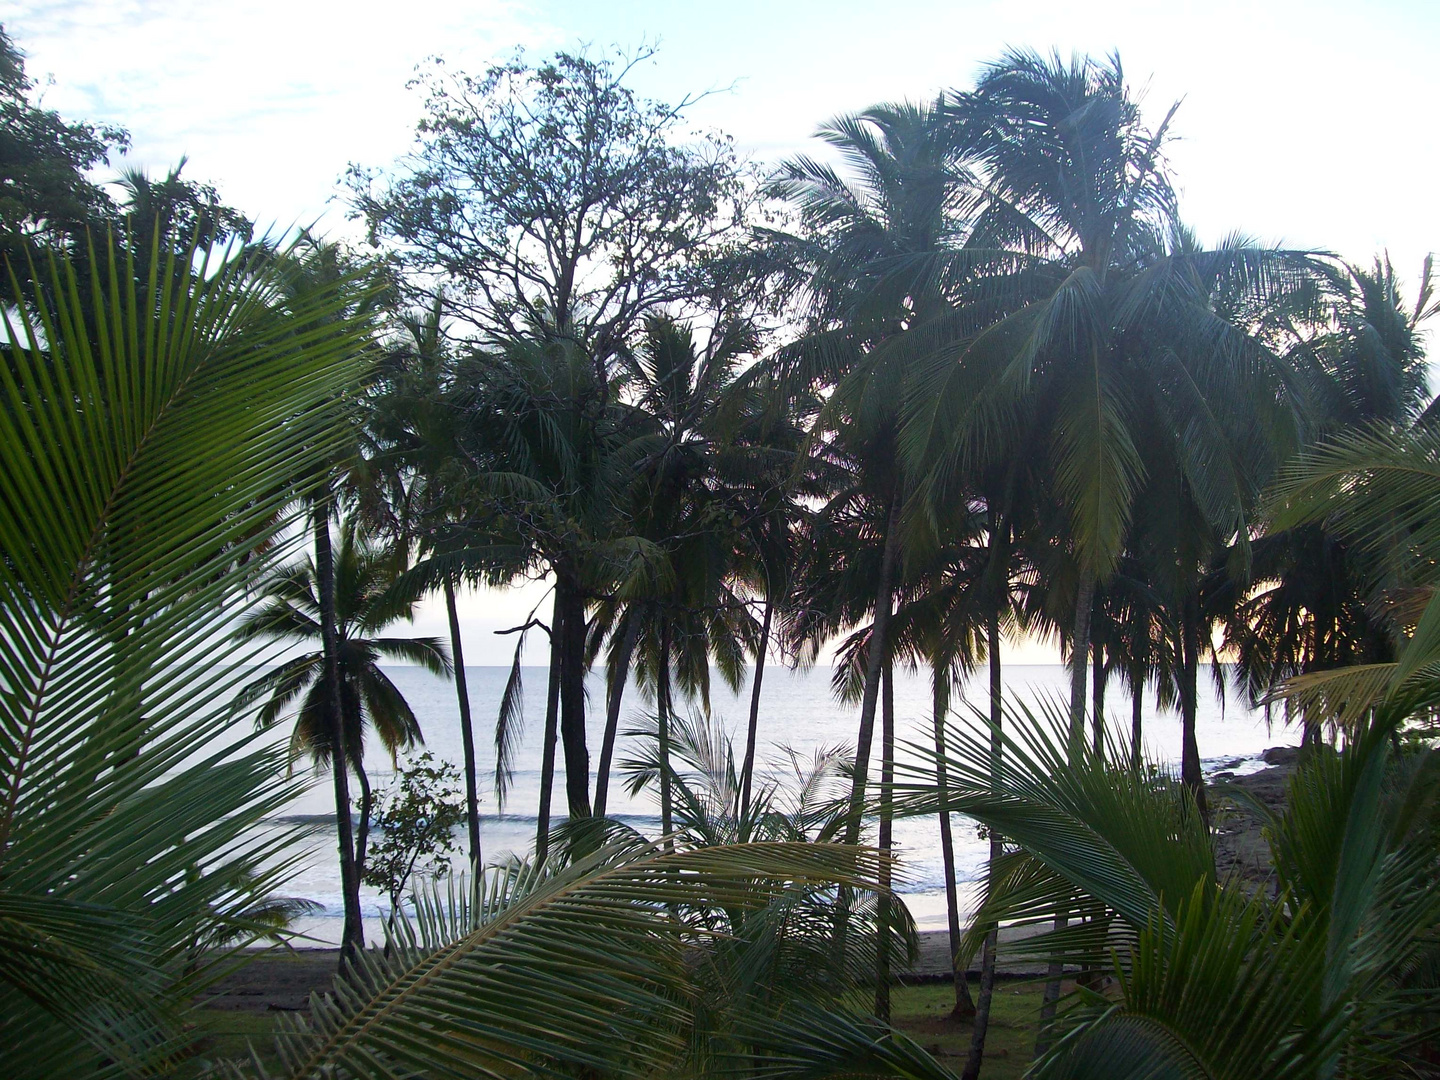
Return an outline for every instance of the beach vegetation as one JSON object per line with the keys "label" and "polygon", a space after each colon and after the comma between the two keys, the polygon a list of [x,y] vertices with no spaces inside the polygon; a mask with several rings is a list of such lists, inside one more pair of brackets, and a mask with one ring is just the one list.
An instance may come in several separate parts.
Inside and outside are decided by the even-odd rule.
{"label": "beach vegetation", "polygon": [[[421,112],[412,149],[390,165],[350,167],[346,195],[365,242],[263,236],[183,159],[158,179],[134,168],[98,178],[128,136],[44,109],[17,49],[0,31],[0,793],[0,1055],[7,1076],[253,1075],[975,1080],[1005,1070],[1033,1077],[1262,1077],[1285,1080],[1437,1075],[1439,984],[1440,444],[1424,346],[1437,303],[1428,262],[1412,292],[1384,257],[1363,265],[1231,234],[1207,244],[1185,223],[1170,151],[1184,111],[1142,103],[1119,59],[1009,49],[967,85],[826,120],[817,152],[752,164],[725,134],[688,128],[697,97],[659,103],[634,89],[651,51],[514,56],[471,76],[435,60],[416,77]],[[328,771],[344,917],[329,990],[275,1024],[275,1052],[214,1059],[196,1001],[313,909],[285,887],[306,855],[293,806],[302,757]],[[1203,772],[1197,699],[1206,668],[1302,741],[1281,798],[1271,804]],[[896,976],[918,956],[895,823],[910,817],[937,828],[947,881],[946,1043],[926,1043]],[[463,591],[538,583],[494,716],[495,773],[481,777],[462,647]],[[804,667],[833,657],[833,697],[857,709],[853,743],[767,762],[766,661]],[[400,662],[455,682],[463,762],[417,757],[375,803],[366,743],[398,761],[428,734],[384,665]],[[480,805],[513,806],[525,724],[525,648],[548,654],[532,848],[484,855]],[[1049,640],[1070,668],[1065,698],[1027,703],[1006,683],[1003,646]],[[953,829],[977,822],[990,846],[974,913],[963,919]],[[1179,712],[1179,761],[1146,756],[1145,696]],[[750,698],[742,746],[711,713],[714,679]],[[395,635],[432,593],[442,596],[449,638]],[[389,899],[383,947],[364,948],[361,884]],[[931,680],[927,715],[899,715],[896,679],[915,670]],[[1253,865],[1217,857],[1238,815],[1255,819]],[[657,807],[654,823],[616,814],[615,785]],[[1032,972],[1020,1022],[1001,960]],[[1107,687],[1130,692],[1128,727],[1107,716]],[[604,695],[587,696],[586,676],[604,664]],[[625,687],[645,700],[622,729]],[[988,700],[965,700],[982,671]]]}

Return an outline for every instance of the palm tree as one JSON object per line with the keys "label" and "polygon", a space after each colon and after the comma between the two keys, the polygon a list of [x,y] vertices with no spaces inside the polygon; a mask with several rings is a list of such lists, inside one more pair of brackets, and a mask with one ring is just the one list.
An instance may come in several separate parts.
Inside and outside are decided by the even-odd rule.
{"label": "palm tree", "polygon": [[[1391,756],[1391,733],[1406,714],[1390,709],[1355,728],[1343,753],[1313,756],[1288,783],[1286,808],[1279,815],[1260,807],[1271,849],[1273,890],[1216,877],[1209,833],[1188,788],[1157,771],[1134,770],[1124,741],[1107,739],[1103,754],[1068,749],[1068,717],[1058,708],[1041,715],[1014,709],[1007,718],[1005,765],[996,784],[987,738],[953,728],[945,800],[1009,836],[1021,848],[1007,875],[991,880],[983,906],[986,918],[1048,923],[1055,910],[1089,910],[1092,916],[1065,929],[1026,940],[1023,952],[1092,967],[1116,980],[1110,993],[1083,997],[1065,1017],[1063,1037],[1034,1069],[1041,1075],[1128,1077],[1167,1075],[1314,1077],[1366,1077],[1423,1071],[1436,1017],[1433,958],[1440,903],[1431,885],[1438,850],[1434,808],[1416,813],[1414,800],[1436,760],[1433,749],[1408,762]],[[931,762],[915,764],[900,812],[930,814],[936,803]]]}
{"label": "palm tree", "polygon": [[[394,762],[399,751],[424,740],[414,710],[380,666],[382,658],[415,664],[436,675],[449,678],[453,667],[442,643],[436,639],[375,636],[396,621],[413,619],[414,601],[396,601],[390,587],[401,570],[395,551],[380,551],[366,543],[351,520],[342,525],[339,548],[334,561],[335,648],[333,669],[323,649],[303,653],[253,681],[241,696],[241,706],[262,702],[256,714],[256,726],[267,729],[279,722],[292,703],[296,708],[289,752],[292,762],[306,755],[318,766],[353,770],[361,786],[360,819],[355,842],[356,873],[363,874],[372,797],[363,759],[366,730],[371,731]],[[321,581],[317,560],[308,559],[274,573],[257,607],[246,615],[236,633],[237,641],[263,640],[314,645],[321,637]],[[325,714],[330,699],[339,699],[343,724],[343,744],[338,749]]]}
{"label": "palm tree", "polygon": [[[854,993],[862,966],[829,956],[826,910],[838,884],[870,892],[878,887],[879,859],[872,849],[794,839],[713,846],[680,837],[670,849],[625,837],[567,864],[553,857],[544,869],[530,863],[487,878],[479,897],[431,895],[417,913],[418,925],[402,922],[389,958],[374,950],[314,1016],[295,1016],[280,1035],[286,1077],[301,1078],[382,1070],[427,1073],[492,1072],[535,1076],[579,1070],[633,1078],[649,1075],[712,1075],[746,1064],[786,1060],[775,1044],[807,1034],[875,1043],[883,1033],[844,1012],[845,997]],[[924,1053],[895,1035],[909,1053]]]}
{"label": "palm tree", "polygon": [[639,610],[628,615],[638,632],[634,639],[636,673],[654,692],[661,752],[661,832],[671,832],[670,724],[674,702],[673,680],[682,692],[710,708],[710,666],[713,661],[730,688],[737,689],[744,679],[744,652],[756,637],[753,619],[736,590],[735,545],[717,466],[727,419],[721,409],[741,359],[753,350],[753,336],[744,325],[719,328],[702,351],[691,330],[659,316],[647,321],[644,340],[629,360],[631,390],[650,430],[632,441],[631,453],[640,456],[628,515],[661,558],[647,567],[642,594],[628,601]]}
{"label": "palm tree", "polygon": [[781,238],[781,251],[803,271],[803,288],[810,301],[811,332],[777,360],[791,384],[834,388],[815,423],[812,439],[829,444],[821,453],[842,456],[854,472],[850,510],[865,506],[866,538],[878,551],[869,606],[872,613],[863,683],[851,817],[845,833],[850,843],[858,839],[890,619],[901,572],[901,518],[910,489],[896,443],[907,396],[913,392],[906,325],[926,318],[945,303],[943,293],[914,272],[914,260],[958,245],[959,235],[948,211],[956,198],[957,178],[950,170],[949,134],[936,106],[886,105],[834,120],[820,129],[819,137],[837,151],[853,175],[849,180],[827,165],[803,156],[787,164],[771,185],[771,193],[792,203],[800,212],[804,236]]}
{"label": "palm tree", "polygon": [[[977,276],[973,292],[995,307],[997,318],[933,353],[933,392],[914,399],[924,406],[907,420],[906,448],[917,460],[974,462],[985,435],[1020,406],[1039,421],[1034,434],[1050,459],[1052,494],[1064,511],[1075,590],[1069,608],[1072,735],[1082,742],[1094,590],[1115,571],[1141,490],[1160,473],[1203,513],[1220,540],[1248,534],[1251,506],[1268,467],[1294,440],[1295,422],[1287,368],[1262,339],[1249,332],[1258,311],[1306,280],[1311,266],[1302,256],[1230,241],[1213,251],[1201,250],[1179,227],[1162,153],[1173,111],[1151,132],[1128,94],[1120,62],[1012,52],[988,69],[973,92],[955,94],[948,103],[962,157],[976,172],[981,189],[965,267],[989,260],[989,272]],[[1179,552],[1186,641],[1201,641],[1192,594],[1209,552]],[[1199,759],[1187,749],[1183,766],[1188,781],[1199,788]],[[1186,730],[1193,730],[1193,708],[1185,708]]]}
{"label": "palm tree", "polygon": [[[1254,543],[1253,585],[1242,598],[1227,598],[1226,645],[1236,653],[1239,670],[1252,699],[1258,701],[1285,679],[1334,668],[1394,661],[1396,636],[1393,620],[1377,610],[1376,591],[1390,572],[1372,549],[1316,521],[1281,531],[1272,530]],[[1292,352],[1314,405],[1309,423],[1316,443],[1380,424],[1399,430],[1413,424],[1424,410],[1429,396],[1421,324],[1433,311],[1430,263],[1425,264],[1415,305],[1404,303],[1391,265],[1377,260],[1372,272],[1344,265],[1330,284],[1313,334],[1304,335]],[[1306,737],[1318,737],[1318,728],[1307,724]]]}
{"label": "palm tree", "polygon": [[[366,478],[361,462],[358,418],[355,397],[345,397],[330,405],[352,436],[327,465],[306,478],[308,511],[313,539],[321,649],[330,694],[322,703],[331,745],[345,747],[346,737],[343,702],[335,692],[340,682],[338,675],[334,567],[330,519],[336,514],[343,491],[363,489]],[[262,247],[254,254],[259,261],[273,260],[280,274],[279,298],[286,306],[303,309],[307,298],[334,288],[337,283],[347,283],[347,308],[325,321],[373,317],[380,304],[382,290],[376,285],[377,267],[357,260],[338,244],[323,242],[303,231],[292,251],[276,253]],[[347,769],[332,769],[337,814],[336,821],[344,912],[341,962],[349,962],[362,946],[363,932],[360,907],[360,866],[351,814]],[[376,357],[373,341],[368,341],[362,358],[369,365]],[[297,332],[326,330],[324,322],[312,327],[297,325]]]}
{"label": "palm tree", "polygon": [[[626,412],[613,385],[598,380],[591,361],[572,342],[542,337],[496,349],[476,349],[459,358],[450,404],[457,414],[451,483],[465,512],[452,558],[465,558],[464,536],[505,538],[511,549],[493,566],[496,581],[544,573],[554,578],[553,614],[549,624],[552,691],[547,702],[537,847],[542,855],[548,843],[550,786],[556,742],[563,748],[569,816],[576,819],[591,816],[584,680],[590,632],[588,608],[650,552],[649,545],[634,535],[616,512],[633,460],[624,456]],[[496,745],[508,745],[511,739],[500,729]],[[472,553],[482,563],[489,554],[480,549]]]}
{"label": "palm tree", "polygon": [[1315,671],[1290,678],[1275,694],[1311,717],[1312,728],[1325,721],[1345,728],[1366,720],[1377,707],[1420,713],[1440,702],[1440,613],[1434,570],[1440,549],[1440,437],[1427,411],[1415,425],[1406,427],[1381,424],[1336,436],[1300,458],[1282,473],[1273,502],[1272,524],[1277,530],[1324,520],[1327,528],[1352,541],[1385,567],[1393,585],[1384,593],[1400,627],[1394,660]]}
{"label": "palm tree", "polygon": [[[369,321],[344,319],[352,281],[340,281],[281,307],[279,267],[152,237],[137,254],[113,240],[97,241],[93,283],[104,308],[84,308],[75,264],[59,251],[44,270],[48,283],[38,300],[14,276],[0,280],[5,379],[0,384],[0,668],[0,904],[7,929],[0,939],[0,1013],[8,1076],[111,1075],[166,1072],[193,1039],[184,1028],[195,992],[219,975],[213,954],[191,965],[193,946],[223,924],[254,941],[264,932],[244,914],[280,883],[289,831],[278,838],[260,825],[297,793],[282,777],[277,753],[227,739],[231,697],[253,669],[276,658],[268,647],[214,651],[249,590],[302,542],[304,482],[345,444],[334,403],[360,384]],[[107,328],[102,349],[86,330],[92,314]],[[135,274],[140,260],[161,269],[146,281]]]}
{"label": "palm tree", "polygon": [[752,802],[761,699],[766,662],[776,641],[783,641],[791,591],[796,574],[797,536],[807,514],[806,499],[824,494],[822,478],[803,474],[808,461],[801,418],[807,410],[778,384],[768,366],[758,363],[734,382],[740,417],[736,431],[721,451],[719,479],[724,489],[723,499],[738,517],[736,573],[746,592],[761,609],[759,638],[754,644],[746,740],[740,775],[742,817]]}
{"label": "palm tree", "polygon": [[366,432],[372,444],[367,464],[377,472],[377,481],[362,491],[376,496],[361,499],[358,509],[365,521],[400,544],[417,543],[417,563],[395,583],[411,595],[438,584],[445,601],[461,730],[471,874],[474,880],[483,868],[479,820],[479,796],[474,731],[456,600],[458,586],[504,577],[498,568],[516,548],[498,536],[477,537],[463,527],[467,513],[445,475],[455,464],[455,414],[447,401],[453,390],[454,365],[445,336],[439,295],[427,310],[398,317],[400,335],[386,348],[368,405]]}

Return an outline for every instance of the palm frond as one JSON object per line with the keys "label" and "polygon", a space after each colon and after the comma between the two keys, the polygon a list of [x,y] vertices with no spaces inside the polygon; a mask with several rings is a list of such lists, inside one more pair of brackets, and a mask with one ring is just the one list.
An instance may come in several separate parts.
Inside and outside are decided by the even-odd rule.
{"label": "palm frond", "polygon": [[[88,280],[60,257],[47,266],[48,299],[33,306],[11,273],[3,305],[7,352],[0,392],[0,655],[0,889],[9,912],[51,910],[30,924],[47,942],[57,991],[67,979],[58,969],[83,955],[74,977],[146,986],[133,964],[155,973],[158,1008],[185,1000],[172,965],[206,924],[246,906],[256,897],[236,880],[267,892],[288,869],[279,840],[246,830],[293,795],[279,756],[244,739],[213,752],[232,715],[228,700],[269,651],[251,643],[216,660],[215,648],[261,575],[293,551],[290,511],[299,493],[343,445],[336,404],[360,378],[367,324],[338,318],[352,298],[353,282],[341,281],[302,300],[285,299],[281,257],[173,250],[157,235],[146,254],[111,244],[90,252]],[[20,953],[0,961],[0,1016],[26,1039],[12,1044],[6,1060],[14,1075],[45,1075],[61,1057],[94,1074],[141,1067],[164,1045],[144,1035],[147,1013],[122,993],[100,1010],[20,995],[28,962]],[[109,911],[108,949],[91,941],[101,922],[83,911]],[[89,1059],[74,1055],[77,1040],[110,1047]],[[128,1057],[115,1042],[133,1023],[138,1034]],[[132,966],[107,967],[123,951],[135,957]],[[143,282],[135,275],[143,254],[150,270]]]}
{"label": "palm frond", "polygon": [[757,910],[797,884],[841,884],[874,889],[879,869],[879,853],[842,845],[747,844],[720,848],[604,850],[562,869],[541,875],[525,869],[509,877],[503,898],[482,897],[478,909],[434,916],[447,905],[421,905],[422,926],[407,945],[403,934],[389,961],[374,953],[334,998],[313,1003],[313,1020],[293,1019],[279,1042],[287,1074],[296,1078],[316,1075],[377,1076],[400,1070],[549,1075],[559,1067],[597,1068],[636,1077],[679,1065],[690,1050],[694,985],[689,953],[714,941],[706,927],[685,918],[690,908]]}

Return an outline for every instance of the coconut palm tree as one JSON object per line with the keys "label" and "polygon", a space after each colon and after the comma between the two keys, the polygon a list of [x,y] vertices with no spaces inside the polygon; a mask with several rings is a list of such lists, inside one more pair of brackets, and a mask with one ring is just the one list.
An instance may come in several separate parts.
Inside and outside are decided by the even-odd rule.
{"label": "coconut palm tree", "polygon": [[[1134,770],[1124,741],[1108,737],[1102,754],[1071,752],[1064,708],[1012,709],[1006,723],[1004,765],[996,784],[986,734],[954,727],[945,800],[1012,838],[1020,847],[1007,875],[991,880],[983,905],[986,917],[1047,924],[1056,910],[1091,912],[1083,921],[1028,940],[1020,951],[1093,968],[1115,980],[1109,993],[1081,993],[1035,1072],[1039,1075],[1132,1077],[1160,1075],[1354,1077],[1423,1073],[1437,1019],[1433,961],[1440,903],[1431,884],[1440,851],[1434,802],[1418,795],[1437,759],[1433,749],[1407,761],[1392,756],[1391,733],[1406,714],[1388,709],[1352,730],[1353,739],[1340,754],[1314,756],[1291,777],[1282,813],[1255,808],[1267,821],[1274,889],[1216,877],[1208,829],[1187,787],[1158,771]],[[932,762],[917,762],[901,782],[900,813],[930,814],[936,805]]]}
{"label": "coconut palm tree", "polygon": [[737,576],[746,593],[761,609],[759,637],[753,648],[746,741],[740,775],[742,817],[752,801],[762,693],[767,660],[777,641],[783,642],[791,592],[796,575],[797,538],[808,512],[807,501],[824,494],[822,477],[804,472],[810,458],[804,453],[806,437],[801,418],[814,411],[786,392],[766,366],[759,363],[735,380],[734,396],[740,398],[738,427],[722,450],[718,471],[724,500],[738,518],[736,560]]}
{"label": "coconut palm tree", "polygon": [[953,214],[960,179],[950,169],[950,133],[935,105],[898,104],[875,107],[857,115],[840,117],[819,129],[819,137],[841,156],[849,176],[806,156],[787,163],[772,183],[770,193],[791,203],[800,213],[802,236],[780,238],[780,248],[800,271],[812,331],[778,358],[778,367],[793,384],[834,388],[814,424],[813,439],[846,460],[853,471],[847,512],[861,512],[870,522],[865,536],[877,549],[871,588],[869,650],[863,677],[852,810],[846,836],[853,843],[859,834],[888,629],[901,572],[901,519],[910,489],[896,443],[907,396],[913,392],[908,324],[926,319],[946,302],[942,291],[913,271],[916,259],[959,246],[963,235]]}
{"label": "coconut palm tree", "polygon": [[[0,1014],[7,1076],[137,1076],[168,1071],[192,1041],[187,1014],[195,993],[243,954],[220,948],[191,964],[193,946],[224,924],[253,942],[264,930],[245,915],[283,878],[289,832],[279,837],[259,826],[295,795],[274,753],[228,737],[231,698],[255,665],[277,658],[268,646],[215,651],[248,593],[304,536],[302,480],[325,465],[346,439],[334,403],[359,386],[370,322],[344,318],[354,281],[341,281],[285,304],[279,266],[150,237],[139,255],[114,240],[96,242],[92,284],[104,307],[85,308],[74,262],[56,251],[38,300],[14,275],[0,279],[5,380],[0,385],[0,651],[0,889]],[[106,329],[102,347],[86,331],[91,315]],[[146,280],[135,273],[141,260],[160,269]]]}
{"label": "coconut palm tree", "polygon": [[[427,310],[398,316],[398,331],[382,355],[367,406],[365,432],[369,444],[366,462],[376,481],[361,488],[357,511],[368,526],[396,543],[417,545],[415,566],[398,578],[394,587],[409,597],[439,588],[445,602],[461,732],[472,881],[483,867],[479,819],[479,787],[473,723],[456,599],[460,586],[503,581],[514,572],[513,563],[522,555],[518,539],[492,527],[480,534],[466,524],[469,513],[459,498],[460,486],[449,483],[447,477],[456,468],[456,410],[449,404],[454,392],[455,363],[443,326],[441,298],[437,297]],[[501,777],[508,768],[508,755],[500,755]]]}
{"label": "coconut palm tree", "polygon": [[[1377,591],[1392,574],[1374,551],[1318,521],[1268,533],[1254,543],[1253,588],[1229,605],[1225,644],[1235,652],[1239,670],[1252,699],[1257,701],[1285,679],[1339,667],[1386,663],[1395,660],[1396,626],[1377,603]],[[1313,407],[1309,425],[1317,443],[1380,424],[1397,431],[1413,424],[1429,402],[1422,323],[1434,311],[1430,263],[1422,271],[1416,303],[1404,302],[1392,266],[1378,259],[1372,271],[1343,266],[1331,282],[1318,315],[1311,315],[1315,328],[1291,352],[1306,381]],[[1307,724],[1307,737],[1318,737],[1318,728]]]}
{"label": "coconut palm tree", "polygon": [[[317,766],[353,770],[361,788],[360,817],[355,846],[357,873],[363,873],[372,797],[363,757],[366,731],[370,731],[394,762],[399,752],[424,740],[414,710],[380,666],[382,658],[413,664],[444,678],[453,674],[449,656],[438,638],[377,636],[394,622],[413,619],[414,601],[396,601],[390,587],[401,570],[395,551],[378,551],[361,536],[352,520],[343,524],[334,563],[335,659],[333,676],[323,648],[302,653],[253,681],[240,697],[241,708],[259,703],[256,725],[265,729],[279,723],[292,705],[296,706],[289,748],[291,762],[306,756]],[[265,587],[259,604],[245,616],[235,634],[239,641],[263,640],[315,646],[320,640],[320,577],[315,560],[309,558],[277,571]],[[325,712],[330,698],[338,698],[344,725],[343,746],[337,749]]]}
{"label": "coconut palm tree", "polygon": [[744,656],[756,638],[755,622],[737,591],[736,541],[718,467],[731,420],[722,408],[740,361],[753,350],[753,337],[746,326],[719,327],[702,350],[692,330],[658,316],[647,321],[643,342],[628,358],[630,392],[650,425],[648,433],[633,440],[629,451],[638,457],[635,484],[628,493],[627,514],[661,558],[646,569],[645,581],[628,602],[638,610],[628,614],[637,676],[654,693],[662,767],[660,774],[662,833],[671,832],[672,808],[668,754],[675,685],[708,711],[712,662],[733,691],[744,681]]}
{"label": "coconut palm tree", "polygon": [[[996,319],[934,351],[930,389],[906,424],[905,445],[912,458],[963,473],[983,450],[984,437],[1021,406],[1039,421],[1032,435],[1050,459],[1050,490],[1065,514],[1065,540],[1073,565],[1074,598],[1068,605],[1072,723],[1076,742],[1082,741],[1094,589],[1116,569],[1142,489],[1160,472],[1212,522],[1217,540],[1247,536],[1257,491],[1272,463],[1296,442],[1295,400],[1288,369],[1263,338],[1250,332],[1259,311],[1308,281],[1312,267],[1305,257],[1236,241],[1203,250],[1176,224],[1174,194],[1162,155],[1173,110],[1154,131],[1144,125],[1117,58],[1105,62],[1016,51],[989,67],[972,92],[954,94],[947,103],[961,157],[976,173],[979,194],[966,262],[936,260],[935,274],[974,267],[987,250],[990,270],[977,277],[973,292],[998,308]],[[1186,641],[1202,640],[1192,596],[1210,549],[1172,553],[1181,568]],[[1198,757],[1187,752],[1184,768],[1189,783],[1199,785]]]}
{"label": "coconut palm tree", "polygon": [[[633,411],[623,408],[615,383],[598,381],[593,364],[576,345],[536,330],[537,338],[494,349],[475,349],[458,358],[450,407],[455,410],[455,457],[449,479],[457,505],[465,508],[452,558],[464,559],[466,534],[490,544],[497,532],[511,548],[494,573],[498,581],[549,574],[554,580],[552,617],[549,622],[551,687],[546,713],[537,851],[543,853],[548,842],[553,751],[558,742],[564,753],[567,800],[570,818],[590,817],[589,756],[584,721],[591,606],[653,551],[617,514],[622,493],[633,478],[634,457],[625,454]],[[497,731],[497,746],[513,743],[504,729]],[[515,702],[514,679],[504,700]],[[519,714],[512,707],[501,712],[506,720]],[[486,551],[471,552],[483,563]]]}

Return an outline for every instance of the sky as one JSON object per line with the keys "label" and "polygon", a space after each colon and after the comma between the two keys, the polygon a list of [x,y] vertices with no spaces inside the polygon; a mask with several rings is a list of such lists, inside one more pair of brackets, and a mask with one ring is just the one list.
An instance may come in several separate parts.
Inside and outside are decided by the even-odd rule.
{"label": "sky", "polygon": [[[657,55],[634,72],[637,90],[665,101],[707,93],[689,114],[696,126],[722,129],[756,160],[770,163],[802,150],[819,122],[881,101],[928,98],[944,88],[969,86],[984,63],[1011,46],[1118,55],[1152,123],[1180,100],[1169,157],[1180,187],[1182,216],[1209,243],[1236,231],[1260,241],[1335,252],[1356,261],[1387,251],[1403,277],[1413,282],[1427,253],[1440,245],[1440,202],[1435,193],[1440,147],[1429,121],[1440,89],[1440,3],[1417,0],[1230,0],[1149,2],[814,2],[649,3],[638,0],[390,0],[10,0],[0,16],[51,107],[72,118],[124,125],[133,135],[129,164],[161,172],[186,156],[186,176],[215,184],[224,199],[266,226],[317,225],[334,236],[350,232],[338,183],[349,163],[383,168],[410,146],[420,102],[405,84],[431,55],[471,72],[519,47],[538,57],[556,49],[658,46]],[[508,663],[512,640],[492,632],[522,621],[544,592],[543,584],[507,594],[472,594],[461,605],[467,663]],[[1054,651],[1033,642],[1011,649],[1011,662],[1051,662]],[[444,613],[431,605],[416,622],[419,633],[444,634]]]}

